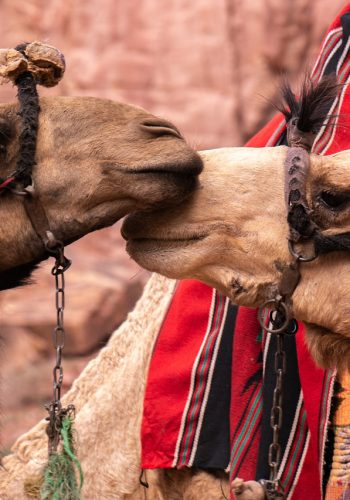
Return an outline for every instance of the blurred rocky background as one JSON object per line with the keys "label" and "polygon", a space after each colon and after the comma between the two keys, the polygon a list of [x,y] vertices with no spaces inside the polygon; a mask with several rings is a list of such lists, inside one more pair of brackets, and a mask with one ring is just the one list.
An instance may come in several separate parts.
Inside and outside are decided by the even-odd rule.
{"label": "blurred rocky background", "polygon": [[[23,41],[42,40],[60,48],[66,54],[67,72],[60,86],[48,91],[40,90],[42,94],[93,95],[134,103],[175,122],[195,148],[202,149],[243,144],[274,113],[270,102],[276,99],[281,74],[286,74],[295,84],[305,68],[311,68],[328,25],[345,2],[341,0],[287,0],[283,2],[275,0],[170,0],[166,2],[150,0],[0,0],[0,47],[12,47]],[[67,297],[66,320],[68,335],[64,358],[65,388],[69,387],[90,358],[104,345],[112,331],[121,323],[140,295],[148,274],[127,258],[117,225],[86,237],[69,247],[66,254],[73,259],[73,265],[67,274]],[[16,437],[45,415],[43,404],[51,399],[52,356],[51,335],[55,317],[53,280],[48,262],[35,275],[35,285],[2,293],[0,297],[0,323],[2,343],[1,370],[1,444],[6,451]],[[15,90],[9,86],[0,88],[0,102],[15,99]]]}

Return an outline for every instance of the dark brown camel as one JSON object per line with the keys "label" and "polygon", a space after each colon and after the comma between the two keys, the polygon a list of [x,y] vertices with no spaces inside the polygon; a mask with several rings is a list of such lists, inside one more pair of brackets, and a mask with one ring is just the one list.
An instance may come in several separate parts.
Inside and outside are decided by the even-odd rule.
{"label": "dark brown camel", "polygon": [[[49,225],[56,238],[66,244],[78,239],[90,232],[112,224],[130,212],[168,206],[178,203],[188,196],[195,186],[196,178],[202,168],[202,163],[198,155],[189,147],[176,127],[171,123],[157,117],[138,107],[102,99],[74,97],[41,98],[33,175],[33,181],[36,193],[46,213]],[[0,237],[0,289],[15,285],[29,275],[33,266],[48,255],[43,243],[34,230],[24,209],[22,197],[5,188],[0,195],[1,218]],[[15,81],[23,74],[33,74],[39,83],[52,87],[61,77],[64,70],[63,56],[55,49],[35,42],[15,49],[0,51],[0,78]],[[21,145],[20,135],[23,130],[23,112],[18,103],[0,105],[0,175],[3,180],[9,178],[17,168]]]}

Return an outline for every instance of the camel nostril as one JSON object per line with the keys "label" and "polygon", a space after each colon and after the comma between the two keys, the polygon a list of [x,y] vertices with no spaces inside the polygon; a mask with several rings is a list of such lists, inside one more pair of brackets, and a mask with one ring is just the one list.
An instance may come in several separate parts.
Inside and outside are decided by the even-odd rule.
{"label": "camel nostril", "polygon": [[140,125],[141,129],[146,131],[151,134],[159,137],[162,136],[171,135],[180,139],[185,140],[177,128],[171,123],[164,120],[157,119],[151,120],[153,119],[148,119],[143,121]]}

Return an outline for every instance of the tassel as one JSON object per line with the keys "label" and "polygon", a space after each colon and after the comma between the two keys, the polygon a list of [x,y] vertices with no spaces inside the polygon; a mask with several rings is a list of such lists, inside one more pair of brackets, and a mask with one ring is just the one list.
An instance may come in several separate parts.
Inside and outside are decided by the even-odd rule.
{"label": "tassel", "polygon": [[[62,441],[62,451],[51,453],[49,460],[44,472],[44,482],[41,489],[41,500],[79,500],[84,478],[80,463],[74,453],[74,448],[72,428],[72,420],[69,416],[65,416],[62,421],[61,435]],[[77,468],[80,476],[80,485],[78,485],[75,473],[75,468]]]}

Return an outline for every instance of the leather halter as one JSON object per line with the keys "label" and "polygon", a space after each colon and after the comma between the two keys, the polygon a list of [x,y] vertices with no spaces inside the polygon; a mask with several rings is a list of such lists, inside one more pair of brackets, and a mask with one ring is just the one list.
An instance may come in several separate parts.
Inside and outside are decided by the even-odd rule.
{"label": "leather halter", "polygon": [[[277,334],[282,333],[286,330],[291,319],[290,309],[292,296],[301,278],[299,267],[301,262],[307,262],[314,260],[317,256],[305,257],[295,251],[294,244],[303,240],[311,238],[315,230],[315,226],[310,217],[310,210],[307,203],[306,194],[306,181],[309,170],[310,160],[309,155],[315,134],[305,134],[297,128],[297,119],[292,119],[287,124],[287,138],[289,146],[284,164],[285,176],[285,198],[289,228],[289,235],[288,242],[289,250],[294,259],[292,263],[283,270],[282,275],[275,298],[267,300],[259,309],[258,318],[261,325],[265,331]],[[279,315],[279,324],[272,327],[266,326],[263,317],[263,311],[266,307],[270,308],[275,307]]]}
{"label": "leather halter", "polygon": [[287,211],[287,219],[289,226],[289,248],[292,255],[300,261],[310,261],[317,257],[315,255],[309,258],[301,256],[294,251],[294,244],[300,241],[304,241],[312,238],[316,230],[316,226],[311,219],[311,211],[308,205],[306,195],[306,183],[310,166],[310,159],[309,154],[311,150],[315,135],[311,133],[305,133],[297,129],[297,120],[290,120],[287,125],[287,138],[289,146],[284,165],[285,177],[285,199]]}
{"label": "leather halter", "polygon": [[[300,264],[313,261],[321,254],[342,250],[350,250],[350,245],[345,245],[348,238],[350,243],[350,233],[342,233],[332,236],[324,236],[318,226],[312,219],[306,196],[306,183],[310,165],[310,153],[315,136],[312,132],[306,133],[298,129],[296,119],[292,119],[287,124],[287,138],[289,147],[287,153],[284,166],[285,174],[285,199],[287,211],[287,219],[289,227],[288,247],[294,261],[283,270],[281,280],[278,286],[278,292],[275,297],[266,301],[259,309],[258,318],[261,325],[265,330],[271,333],[282,333],[286,330],[291,319],[291,308],[292,296],[300,281]],[[263,319],[263,311],[266,307],[270,308],[275,307],[280,316],[278,325],[271,328],[267,327]],[[313,254],[307,256],[299,253],[295,247],[295,243],[302,243],[308,241],[313,242]]]}
{"label": "leather halter", "polygon": [[[16,169],[9,178],[2,183],[1,188],[8,189],[14,194],[22,198],[24,208],[34,230],[41,241],[46,251],[55,256],[61,269],[66,269],[70,266],[70,262],[64,255],[63,249],[64,245],[54,234],[51,228],[45,209],[35,188],[32,173],[33,168],[36,163],[35,159],[38,122],[38,117],[40,110],[38,94],[36,88],[37,80],[33,74],[29,71],[25,71],[16,78],[15,84],[18,88],[18,97],[20,106],[20,110],[19,114],[22,119],[22,130],[20,135],[19,156]],[[26,48],[28,44],[23,44],[16,47],[16,49],[27,60]]]}
{"label": "leather halter", "polygon": [[10,190],[17,196],[23,196],[23,205],[27,215],[35,232],[43,244],[45,250],[59,259],[62,268],[66,269],[70,266],[70,262],[62,253],[64,245],[59,239],[57,239],[52,230],[44,207],[35,189],[33,180],[32,183],[20,191],[14,189]]}

